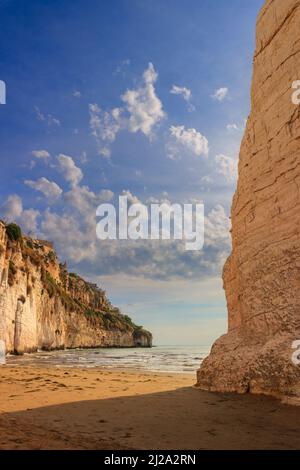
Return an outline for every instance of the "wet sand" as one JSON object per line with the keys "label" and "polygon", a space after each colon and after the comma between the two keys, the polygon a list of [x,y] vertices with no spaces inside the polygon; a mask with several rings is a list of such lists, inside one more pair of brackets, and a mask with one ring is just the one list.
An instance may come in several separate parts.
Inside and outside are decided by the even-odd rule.
{"label": "wet sand", "polygon": [[44,367],[21,367],[1,366],[0,371],[0,449],[226,449],[300,449],[300,407],[284,405],[274,399],[262,396],[207,393],[194,388],[195,375],[149,373],[130,371]]}

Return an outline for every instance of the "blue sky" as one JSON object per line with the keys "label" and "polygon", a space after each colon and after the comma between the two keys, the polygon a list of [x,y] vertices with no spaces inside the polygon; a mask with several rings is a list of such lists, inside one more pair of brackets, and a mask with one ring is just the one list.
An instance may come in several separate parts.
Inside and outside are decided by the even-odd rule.
{"label": "blue sky", "polygon": [[[0,177],[0,216],[20,223],[25,231],[53,240],[61,257],[67,259],[70,268],[104,286],[113,302],[154,332],[156,342],[162,344],[192,344],[209,343],[226,329],[226,308],[220,275],[223,262],[230,250],[229,209],[236,182],[236,171],[239,146],[248,113],[255,33],[255,20],[264,0],[120,0],[30,1],[0,0],[0,80],[6,81],[7,105],[0,105],[1,172]],[[204,250],[200,253],[183,252],[178,244],[101,242],[95,238],[95,209],[101,201],[115,202],[121,193],[128,194],[132,201],[204,202],[206,219]]]}

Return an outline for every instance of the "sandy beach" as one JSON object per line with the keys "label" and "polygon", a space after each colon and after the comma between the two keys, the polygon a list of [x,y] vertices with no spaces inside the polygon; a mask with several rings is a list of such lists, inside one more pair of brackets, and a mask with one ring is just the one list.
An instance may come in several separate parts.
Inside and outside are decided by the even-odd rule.
{"label": "sandy beach", "polygon": [[300,445],[300,407],[284,405],[274,399],[262,396],[206,393],[194,387],[195,376],[190,374],[145,373],[145,372],[71,368],[2,366],[0,372],[0,449],[226,449],[297,449]]}

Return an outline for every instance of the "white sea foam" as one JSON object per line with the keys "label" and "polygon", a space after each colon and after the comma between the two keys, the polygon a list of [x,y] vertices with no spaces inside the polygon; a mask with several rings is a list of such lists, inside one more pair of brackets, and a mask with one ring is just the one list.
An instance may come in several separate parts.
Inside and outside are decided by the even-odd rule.
{"label": "white sea foam", "polygon": [[151,348],[123,349],[109,348],[111,349],[89,349],[71,350],[47,352],[40,352],[24,356],[9,356],[7,359],[8,364],[31,365],[53,365],[59,367],[65,366],[70,367],[100,367],[112,369],[130,369],[147,371],[187,373],[192,373],[196,371],[202,361],[209,354],[209,346],[204,345],[202,346],[159,346]]}

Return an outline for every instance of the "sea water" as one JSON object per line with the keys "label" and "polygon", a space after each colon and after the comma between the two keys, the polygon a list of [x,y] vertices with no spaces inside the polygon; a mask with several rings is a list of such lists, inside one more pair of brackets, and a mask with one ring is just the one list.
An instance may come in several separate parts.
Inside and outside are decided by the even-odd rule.
{"label": "sea water", "polygon": [[46,352],[40,352],[18,356],[7,356],[7,365],[24,365],[68,367],[85,367],[90,368],[97,367],[111,369],[128,369],[144,371],[169,372],[182,373],[194,373],[199,367],[204,358],[209,354],[209,345],[195,346],[156,346],[152,348],[118,348],[80,349]]}

